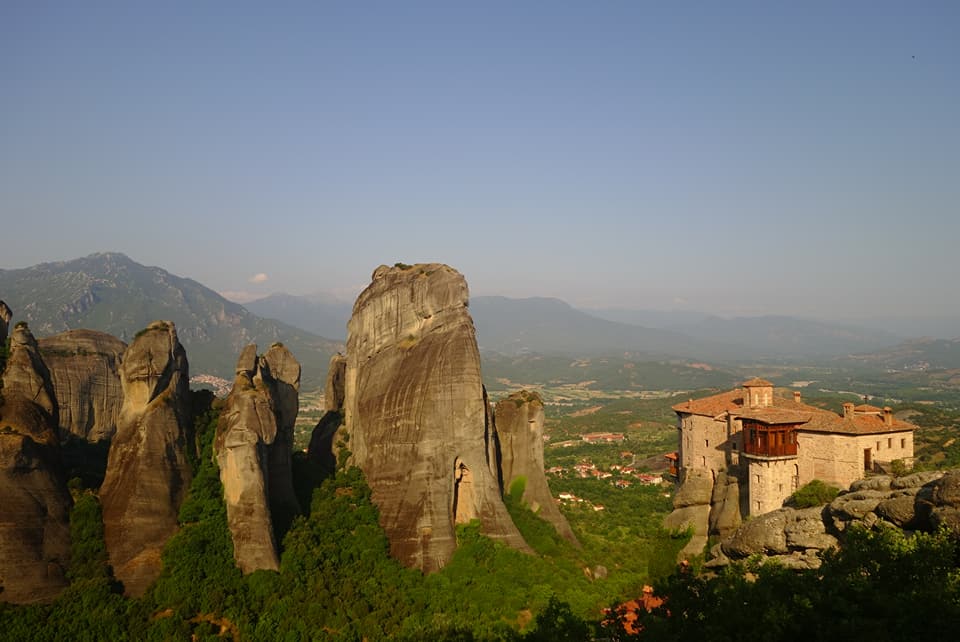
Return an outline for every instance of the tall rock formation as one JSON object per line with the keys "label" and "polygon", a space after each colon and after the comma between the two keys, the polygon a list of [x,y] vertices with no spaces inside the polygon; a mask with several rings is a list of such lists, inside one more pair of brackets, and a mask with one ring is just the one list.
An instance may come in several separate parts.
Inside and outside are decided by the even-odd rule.
{"label": "tall rock formation", "polygon": [[0,601],[23,603],[52,599],[66,584],[64,573],[70,554],[69,513],[71,502],[60,463],[57,433],[57,407],[48,371],[41,357],[35,340],[26,325],[18,325],[13,331],[0,391]]}
{"label": "tall rock formation", "polygon": [[106,547],[117,578],[123,582],[127,596],[141,596],[162,571],[160,555],[165,542],[177,531],[179,506],[189,487],[192,474],[184,450],[193,447],[189,408],[188,365],[185,351],[179,342],[174,324],[167,321],[156,321],[139,333],[122,356],[120,379],[124,397],[116,432],[110,447],[106,476],[100,492],[102,506]]}
{"label": "tall rock formation", "polygon": [[90,442],[109,440],[115,433],[123,398],[119,372],[121,356],[127,347],[123,341],[103,332],[82,329],[68,331],[38,340],[40,351],[49,369],[59,408],[61,441],[74,437]]}
{"label": "tall rock formation", "polygon": [[0,300],[0,341],[6,341],[9,329],[9,323],[12,317],[12,311],[4,301]]}
{"label": "tall rock formation", "polygon": [[293,487],[292,456],[295,423],[298,413],[301,366],[288,349],[279,343],[274,343],[260,360],[260,375],[268,385],[277,424],[277,435],[273,444],[268,448],[269,498],[274,520],[279,532],[285,532],[293,518],[300,513],[300,507]]}
{"label": "tall rock formation", "polygon": [[334,474],[340,449],[337,444],[336,435],[343,419],[343,408],[345,391],[346,357],[340,353],[330,358],[324,394],[325,412],[312,432],[308,452],[308,458],[312,466],[320,472],[323,477]]}
{"label": "tall rock formation", "polygon": [[445,565],[456,548],[455,525],[479,518],[482,533],[525,551],[529,549],[507,513],[486,447],[490,439],[474,325],[467,309],[468,291],[463,275],[443,264],[395,265],[376,268],[370,285],[358,296],[348,327],[344,420],[354,463],[362,468],[380,512],[380,520],[390,542],[392,555],[408,566],[431,572]]}
{"label": "tall rock formation", "polygon": [[522,478],[524,482],[523,500],[539,516],[552,524],[560,535],[575,545],[579,543],[565,518],[556,505],[549,488],[544,471],[543,437],[544,417],[544,405],[539,393],[524,390],[516,392],[498,402],[494,411],[497,442],[499,451],[499,467],[503,490],[508,492],[516,481]]}
{"label": "tall rock formation", "polygon": [[258,358],[256,345],[250,343],[243,351],[237,364],[234,385],[219,419],[215,445],[227,510],[228,521],[234,545],[234,556],[241,571],[247,573],[261,569],[278,570],[279,564],[275,534],[277,517],[289,521],[299,510],[292,483],[291,454],[294,423],[297,415],[300,366],[287,349],[275,343],[264,356]]}

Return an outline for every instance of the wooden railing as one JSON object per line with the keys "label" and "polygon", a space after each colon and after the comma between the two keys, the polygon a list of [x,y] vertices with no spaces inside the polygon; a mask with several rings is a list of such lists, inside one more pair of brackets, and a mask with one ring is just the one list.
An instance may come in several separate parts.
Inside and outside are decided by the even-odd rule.
{"label": "wooden railing", "polygon": [[762,444],[746,443],[743,450],[747,454],[772,457],[785,456],[797,456],[797,443],[786,443],[774,445],[766,445]]}

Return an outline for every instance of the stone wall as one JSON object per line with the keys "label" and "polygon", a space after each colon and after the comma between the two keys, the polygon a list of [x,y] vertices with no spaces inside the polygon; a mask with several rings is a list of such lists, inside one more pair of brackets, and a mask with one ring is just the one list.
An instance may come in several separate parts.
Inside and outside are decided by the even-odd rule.
{"label": "stone wall", "polygon": [[785,499],[797,488],[798,470],[797,457],[760,459],[746,458],[749,490],[749,515],[756,515],[761,514],[781,508]]}

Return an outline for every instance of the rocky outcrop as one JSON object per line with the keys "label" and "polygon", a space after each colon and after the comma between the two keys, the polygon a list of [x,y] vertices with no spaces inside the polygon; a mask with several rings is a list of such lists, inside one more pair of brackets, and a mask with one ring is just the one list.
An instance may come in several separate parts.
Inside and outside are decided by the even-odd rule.
{"label": "rocky outcrop", "polygon": [[709,523],[711,500],[713,493],[713,477],[711,471],[703,469],[691,469],[675,494],[673,502],[674,509],[664,520],[664,528],[681,531],[691,529],[692,537],[685,547],[679,552],[679,557],[686,558],[702,554],[709,535]]}
{"label": "rocky outcrop", "polygon": [[123,398],[119,372],[120,359],[126,347],[125,343],[109,334],[91,330],[71,330],[54,336],[38,339],[39,348],[48,367],[59,406],[60,437],[63,441],[74,436],[90,443],[111,439],[115,433]]}
{"label": "rocky outcrop", "polygon": [[48,371],[41,357],[35,340],[26,325],[18,325],[12,333],[9,353],[0,388],[0,601],[26,603],[52,599],[66,584],[64,573],[70,554],[69,520],[70,498],[65,482],[59,454],[59,442],[56,429],[58,411]]}
{"label": "rocky outcrop", "polygon": [[739,481],[736,476],[720,472],[715,477],[711,499],[711,508],[708,523],[709,534],[721,537],[726,537],[735,531],[741,524]]}
{"label": "rocky outcrop", "polygon": [[120,370],[120,379],[124,397],[115,435],[111,443],[105,479],[100,491],[106,547],[117,578],[123,582],[126,595],[141,596],[161,572],[160,554],[165,543],[177,531],[179,506],[190,484],[191,470],[185,455],[186,448],[193,447],[189,413],[188,362],[172,322],[156,321],[139,333],[123,354]]}
{"label": "rocky outcrop", "polygon": [[670,529],[679,530],[692,529],[692,538],[680,552],[679,557],[683,559],[702,554],[710,535],[724,537],[735,531],[742,524],[740,500],[739,481],[737,477],[726,473],[694,468],[687,471],[684,481],[680,484],[674,497],[674,510],[664,519],[664,526]]}
{"label": "rocky outcrop", "polygon": [[312,432],[308,452],[308,459],[316,470],[324,477],[334,474],[341,449],[336,438],[337,433],[342,423],[345,388],[346,358],[341,354],[335,354],[330,360],[325,389],[325,412]]}
{"label": "rocky outcrop", "polygon": [[234,556],[241,571],[247,573],[261,569],[278,570],[279,564],[275,535],[278,515],[287,521],[300,511],[292,485],[291,455],[294,423],[297,416],[300,366],[294,357],[282,345],[274,344],[263,357],[257,357],[257,345],[251,344],[244,349],[238,361],[234,385],[220,416],[214,445],[223,485],[229,527],[234,545]]}
{"label": "rocky outcrop", "polygon": [[522,498],[532,511],[553,525],[561,536],[579,547],[579,542],[553,498],[544,473],[543,438],[544,416],[544,406],[541,397],[536,392],[518,391],[496,403],[494,414],[500,476],[503,490],[508,492],[518,480],[523,480],[524,488]]}
{"label": "rocky outcrop", "polygon": [[803,509],[784,508],[754,518],[744,523],[734,534],[712,549],[714,559],[707,565],[713,567],[725,566],[732,559],[741,559],[755,555],[762,555],[775,560],[790,568],[817,568],[820,564],[820,553],[841,543],[844,532],[852,526],[867,528],[899,528],[912,531],[932,531],[944,526],[960,533],[960,471],[926,471],[897,478],[881,475],[854,482],[849,489],[825,506]]}
{"label": "rocky outcrop", "polygon": [[9,323],[12,317],[12,311],[4,301],[0,300],[0,340],[5,342],[9,331]]}
{"label": "rocky outcrop", "polygon": [[479,518],[483,534],[523,550],[529,550],[503,504],[487,447],[490,437],[480,373],[480,361],[473,323],[468,311],[468,289],[462,274],[443,264],[401,265],[380,267],[373,273],[372,282],[358,297],[348,327],[344,417],[353,462],[363,470],[379,510],[381,523],[390,542],[391,554],[406,565],[430,572],[445,566],[456,548],[455,525]]}
{"label": "rocky outcrop", "polygon": [[300,513],[300,507],[293,487],[292,456],[295,424],[298,413],[301,366],[288,349],[280,343],[274,343],[260,359],[258,376],[264,381],[269,391],[277,425],[276,438],[268,449],[269,498],[275,525],[280,533],[284,533],[294,517]]}

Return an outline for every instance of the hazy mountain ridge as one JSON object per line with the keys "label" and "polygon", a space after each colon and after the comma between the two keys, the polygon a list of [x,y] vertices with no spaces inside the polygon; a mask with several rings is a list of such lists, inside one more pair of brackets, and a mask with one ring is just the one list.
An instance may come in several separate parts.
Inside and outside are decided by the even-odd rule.
{"label": "hazy mountain ridge", "polygon": [[328,358],[343,345],[282,323],[258,317],[196,281],[174,275],[161,268],[144,266],[119,253],[99,253],[75,260],[41,264],[26,268],[0,271],[0,296],[12,308],[15,319],[27,321],[36,336],[46,336],[70,329],[85,328],[107,332],[127,341],[154,320],[163,319],[175,322],[180,340],[187,349],[191,374],[203,373],[232,378],[236,357],[244,346],[252,342],[267,346],[278,341],[286,344],[304,363],[304,379],[319,385],[323,380]]}
{"label": "hazy mountain ridge", "polygon": [[284,293],[275,293],[266,297],[245,303],[244,307],[255,315],[270,319],[274,319],[318,335],[332,339],[345,341],[347,324],[352,312],[352,303],[337,301],[329,297],[292,295]]}
{"label": "hazy mountain ridge", "polygon": [[890,348],[869,353],[852,355],[851,360],[873,364],[892,369],[922,371],[934,369],[960,369],[960,338],[950,339],[939,339],[922,338],[908,340]]}

